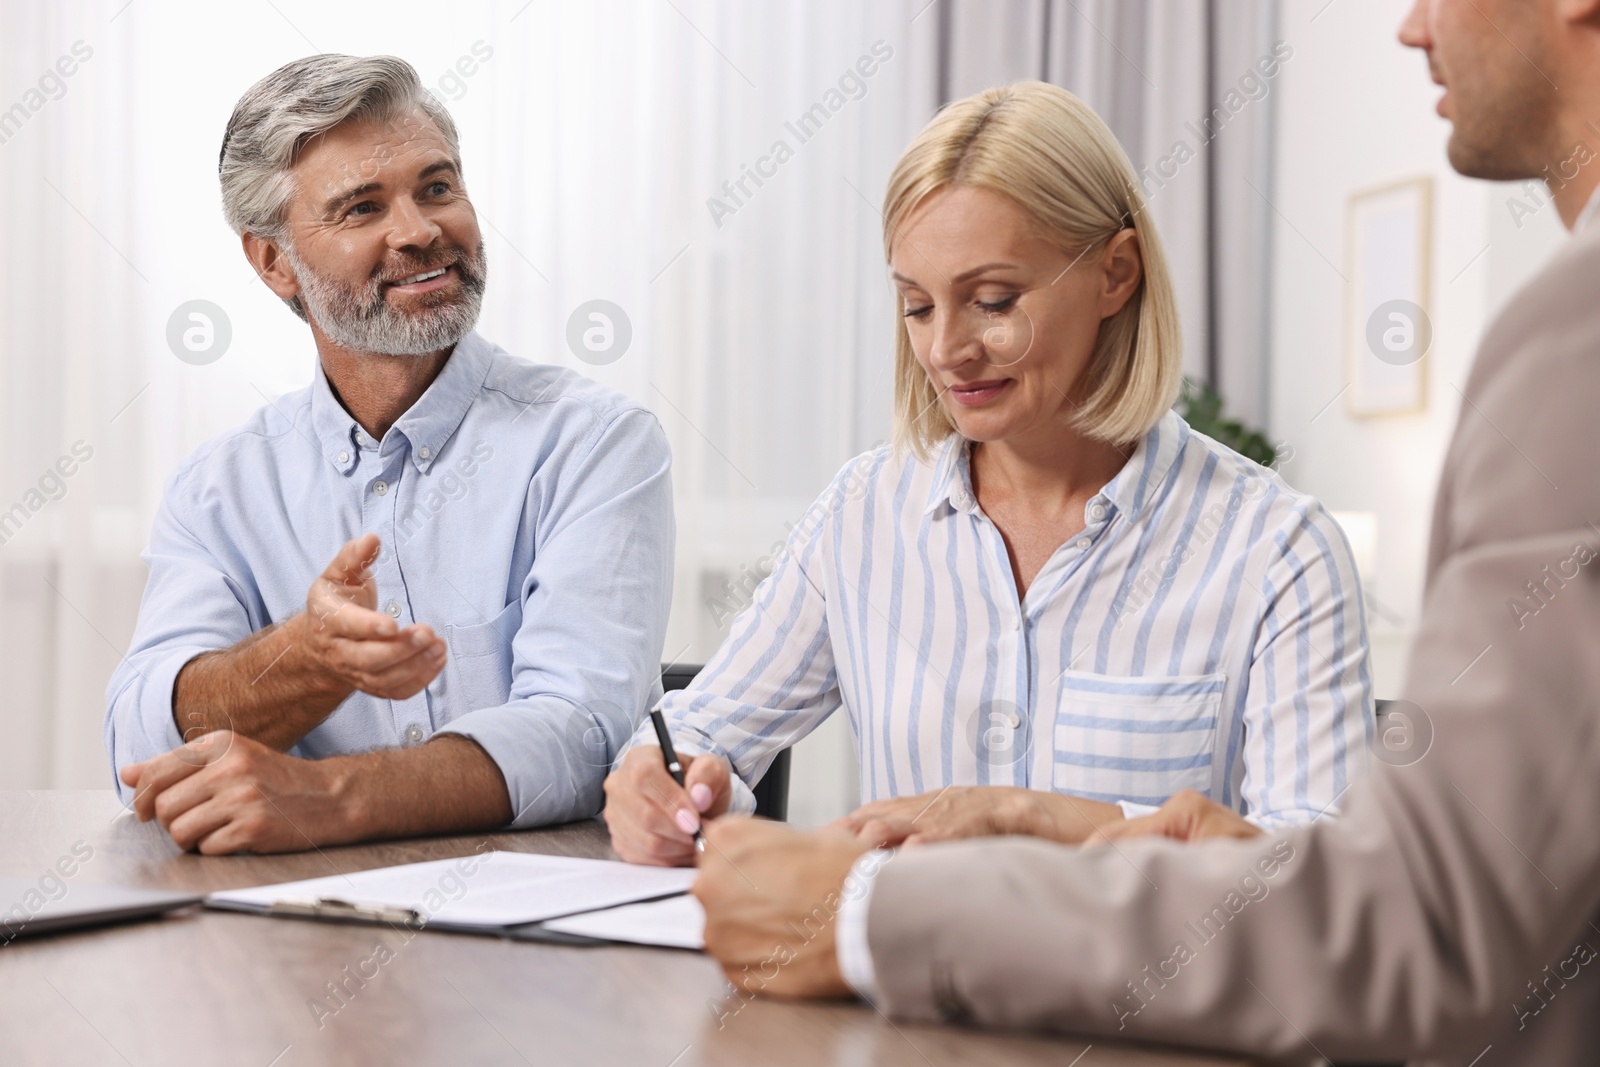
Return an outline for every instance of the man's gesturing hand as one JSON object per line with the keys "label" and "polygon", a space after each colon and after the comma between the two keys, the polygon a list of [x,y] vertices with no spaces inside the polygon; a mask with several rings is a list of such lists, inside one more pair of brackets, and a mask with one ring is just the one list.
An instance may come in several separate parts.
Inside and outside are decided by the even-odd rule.
{"label": "man's gesturing hand", "polygon": [[156,819],[182,849],[220,855],[245,850],[261,853],[291,851],[356,839],[340,800],[341,787],[333,761],[311,761],[288,756],[251,739],[225,730],[207,734],[159,757],[121,768],[121,781],[136,790],[132,807],[141,821]]}
{"label": "man's gesturing hand", "polygon": [[379,537],[367,534],[345,544],[308,592],[306,613],[298,620],[307,649],[335,685],[390,699],[406,699],[419,693],[441,672],[446,660],[446,642],[424,623],[401,628],[392,617],[378,610],[376,582],[368,569],[380,553]]}
{"label": "man's gesturing hand", "polygon": [[695,854],[693,835],[703,820],[719,816],[727,812],[731,798],[731,771],[726,760],[718,756],[679,756],[685,775],[685,786],[681,788],[664,767],[661,749],[653,745],[641,745],[628,752],[618,769],[606,778],[604,816],[611,833],[613,848],[627,862],[668,866],[692,864]]}

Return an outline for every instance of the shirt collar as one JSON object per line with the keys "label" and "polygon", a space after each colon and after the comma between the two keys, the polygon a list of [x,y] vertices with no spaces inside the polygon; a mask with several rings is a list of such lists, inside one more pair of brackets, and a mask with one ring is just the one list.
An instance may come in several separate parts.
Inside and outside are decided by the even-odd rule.
{"label": "shirt collar", "polygon": [[930,513],[942,505],[947,504],[954,509],[971,513],[977,506],[971,487],[969,462],[970,442],[957,433],[952,432],[939,446],[925,514]]}
{"label": "shirt collar", "polygon": [[1573,231],[1574,235],[1581,233],[1591,224],[1600,213],[1600,185],[1597,186],[1574,222]]}
{"label": "shirt collar", "polygon": [[1156,489],[1165,481],[1189,435],[1187,425],[1175,411],[1169,409],[1156,424],[1141,438],[1123,467],[1102,490],[1100,495],[1105,498],[1130,521],[1136,520],[1153,502],[1157,495]]}
{"label": "shirt collar", "polygon": [[[475,332],[469,332],[456,346],[437,377],[419,399],[396,422],[380,445],[380,452],[388,452],[403,442],[410,444],[413,463],[425,473],[461,423],[486,380],[492,357],[492,346]],[[340,472],[347,474],[358,462],[356,439],[359,426],[334,395],[319,359],[316,364],[311,403],[312,423],[326,459]]]}
{"label": "shirt collar", "polygon": [[[1187,426],[1175,411],[1169,410],[1139,441],[1123,467],[1090,503],[1102,500],[1130,520],[1135,520],[1154,500],[1157,489],[1169,474],[1188,436]],[[970,442],[954,432],[942,444],[935,462],[926,515],[945,503],[957,510],[971,514],[977,507],[970,476]]]}

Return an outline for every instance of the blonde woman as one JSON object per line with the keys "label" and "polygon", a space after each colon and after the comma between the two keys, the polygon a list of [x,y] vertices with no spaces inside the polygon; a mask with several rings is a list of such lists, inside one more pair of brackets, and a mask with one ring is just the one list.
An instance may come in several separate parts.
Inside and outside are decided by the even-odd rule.
{"label": "blonde woman", "polygon": [[721,649],[689,687],[660,703],[686,771],[686,789],[667,775],[647,723],[606,781],[606,816],[618,854],[637,863],[689,863],[700,818],[753,809],[751,789],[774,757],[842,706],[855,736],[863,804],[843,825],[887,846],[987,834],[1031,834],[1067,842],[1192,789],[1265,826],[1315,819],[1367,768],[1372,706],[1359,582],[1346,540],[1322,506],[1262,467],[1190,429],[1171,408],[1180,383],[1180,340],[1171,278],[1130,162],[1104,123],[1074,95],[1044,83],[992,89],[944,107],[910,144],[891,176],[884,206],[884,243],[897,298],[895,444],[852,460],[802,521]]}

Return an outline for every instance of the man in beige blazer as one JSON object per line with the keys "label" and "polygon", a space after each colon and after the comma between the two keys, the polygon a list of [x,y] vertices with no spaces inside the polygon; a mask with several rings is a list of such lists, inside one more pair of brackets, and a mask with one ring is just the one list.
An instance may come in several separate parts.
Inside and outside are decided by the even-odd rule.
{"label": "man in beige blazer", "polygon": [[[718,819],[695,891],[707,908],[706,943],[735,985],[727,1010],[753,995],[868,995],[889,1015],[1158,1040],[1290,1057],[1370,1058],[1445,1057],[1457,1064],[1600,1064],[1600,539],[1600,151],[1600,0],[1420,0],[1401,29],[1402,42],[1425,50],[1453,129],[1448,157],[1462,174],[1500,180],[1543,176],[1574,239],[1489,327],[1472,371],[1437,493],[1424,608],[1405,687],[1412,729],[1432,728],[1431,745],[1408,766],[1386,766],[1348,790],[1340,817],[1268,837],[1196,794],[1179,798],[1099,848],[1072,849],[1018,837],[902,849],[893,859],[839,833],[800,834],[775,824]],[[1185,846],[1163,839],[1238,838]]]}

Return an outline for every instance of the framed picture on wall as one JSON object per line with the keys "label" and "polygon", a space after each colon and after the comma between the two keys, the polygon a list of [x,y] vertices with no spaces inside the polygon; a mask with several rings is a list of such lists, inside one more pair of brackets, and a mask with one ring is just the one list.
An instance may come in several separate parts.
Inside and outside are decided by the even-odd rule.
{"label": "framed picture on wall", "polygon": [[1421,412],[1426,406],[1428,354],[1432,343],[1430,287],[1432,251],[1432,177],[1417,177],[1354,193],[1347,204],[1346,251],[1347,260],[1345,341],[1347,374],[1346,405],[1352,416],[1369,417]]}

